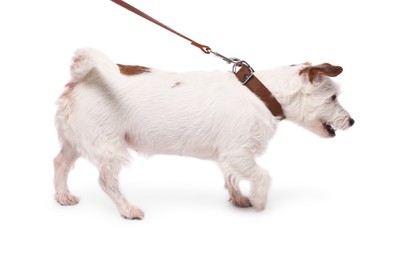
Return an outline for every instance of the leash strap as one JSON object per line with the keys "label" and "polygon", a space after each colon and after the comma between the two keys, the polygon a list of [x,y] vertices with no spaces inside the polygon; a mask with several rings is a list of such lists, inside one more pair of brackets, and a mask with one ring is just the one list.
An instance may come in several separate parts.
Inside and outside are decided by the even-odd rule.
{"label": "leash strap", "polygon": [[201,44],[189,38],[169,27],[150,16],[140,10],[125,2],[121,0],[110,0],[113,2],[134,13],[146,19],[151,22],[152,22],[161,27],[179,36],[191,42],[191,44],[197,47],[207,54],[211,53],[211,48],[207,46]]}
{"label": "leash strap", "polygon": [[121,0],[110,0],[113,2],[130,11],[167,30],[189,41],[194,46],[202,50],[206,55],[211,53],[216,56],[221,58],[228,63],[233,63],[233,71],[236,76],[240,82],[244,85],[252,92],[262,101],[275,117],[279,117],[281,120],[285,118],[281,105],[275,98],[272,94],[254,75],[254,71],[250,65],[246,62],[242,60],[235,58],[228,58],[216,52],[213,52],[209,46],[203,45],[191,39],[176,31],[162,23],[138,9],[127,3]]}

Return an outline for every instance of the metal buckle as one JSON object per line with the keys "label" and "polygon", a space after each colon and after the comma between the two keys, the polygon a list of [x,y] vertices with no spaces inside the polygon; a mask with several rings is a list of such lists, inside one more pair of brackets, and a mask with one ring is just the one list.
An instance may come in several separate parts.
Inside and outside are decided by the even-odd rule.
{"label": "metal buckle", "polygon": [[239,58],[229,58],[217,52],[215,52],[209,49],[210,53],[214,54],[215,56],[220,58],[227,62],[229,64],[233,64],[232,70],[234,74],[236,74],[239,68],[243,66],[245,66],[249,69],[250,73],[251,74],[245,75],[245,80],[241,83],[244,85],[253,77],[254,70],[246,61],[238,59]]}
{"label": "metal buckle", "polygon": [[233,65],[233,72],[236,74],[238,70],[238,68],[243,67],[241,66],[246,66],[249,70],[250,74],[245,75],[245,77],[243,81],[242,82],[243,85],[247,85],[245,84],[254,76],[254,72],[255,72],[253,68],[245,61],[241,60]]}

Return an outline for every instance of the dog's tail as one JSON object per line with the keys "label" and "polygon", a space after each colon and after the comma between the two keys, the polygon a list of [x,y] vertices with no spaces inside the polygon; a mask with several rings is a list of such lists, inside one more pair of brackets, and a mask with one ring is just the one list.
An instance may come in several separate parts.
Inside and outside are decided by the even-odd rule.
{"label": "dog's tail", "polygon": [[95,76],[108,82],[115,81],[119,78],[120,72],[118,65],[112,62],[111,60],[98,50],[90,48],[81,48],[76,50],[72,58],[72,63],[70,68],[71,72],[72,82],[78,83],[87,79],[90,75]]}

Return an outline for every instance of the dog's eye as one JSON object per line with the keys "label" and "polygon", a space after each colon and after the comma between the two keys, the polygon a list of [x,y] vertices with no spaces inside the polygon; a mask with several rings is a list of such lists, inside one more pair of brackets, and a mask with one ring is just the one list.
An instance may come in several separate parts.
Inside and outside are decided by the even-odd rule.
{"label": "dog's eye", "polygon": [[337,98],[336,94],[335,94],[331,96],[331,101],[335,101]]}

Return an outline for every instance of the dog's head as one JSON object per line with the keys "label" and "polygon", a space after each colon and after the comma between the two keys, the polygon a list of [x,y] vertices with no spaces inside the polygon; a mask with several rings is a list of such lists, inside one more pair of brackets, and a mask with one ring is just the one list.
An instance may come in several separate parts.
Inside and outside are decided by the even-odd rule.
{"label": "dog's head", "polygon": [[351,117],[347,111],[342,107],[338,100],[339,90],[338,86],[330,78],[338,75],[343,71],[342,67],[333,65],[326,63],[314,66],[309,63],[293,65],[287,68],[292,74],[291,79],[288,83],[288,88],[282,92],[288,91],[284,95],[282,105],[287,118],[321,136],[326,137],[334,137],[338,129],[344,130],[353,125],[355,121]]}

